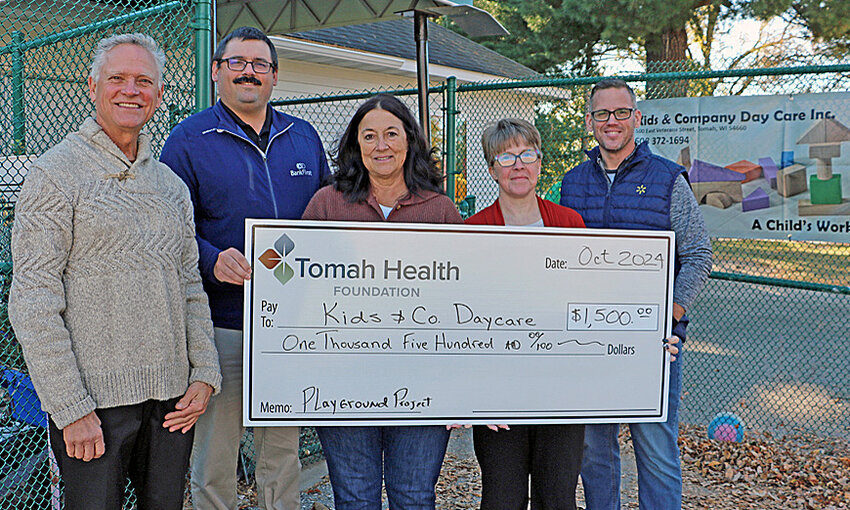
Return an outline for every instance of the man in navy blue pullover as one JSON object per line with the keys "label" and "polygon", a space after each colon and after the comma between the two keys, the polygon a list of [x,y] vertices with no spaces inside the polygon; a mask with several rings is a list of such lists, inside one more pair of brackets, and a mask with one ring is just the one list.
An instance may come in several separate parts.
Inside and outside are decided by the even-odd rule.
{"label": "man in navy blue pullover", "polygon": [[[636,146],[633,132],[640,125],[641,113],[637,108],[635,94],[623,80],[605,79],[596,84],[591,91],[585,122],[599,146],[587,152],[589,159],[566,173],[562,183],[560,204],[578,210],[588,228],[674,230],[676,243],[672,333],[680,339],[679,353],[671,364],[667,422],[630,424],[638,471],[639,507],[650,510],[681,509],[682,483],[678,444],[678,412],[681,389],[682,356],[688,321],[685,311],[691,306],[708,277],[711,267],[711,248],[703,217],[685,176],[684,168],[651,152],[646,142]],[[585,447],[581,474],[588,510],[618,510],[620,506],[620,466],[617,424],[586,426]]]}
{"label": "man in navy blue pullover", "polygon": [[[224,38],[213,55],[212,78],[217,84],[220,99],[215,105],[184,120],[171,133],[162,151],[161,160],[186,182],[192,197],[200,257],[199,267],[210,302],[223,379],[220,393],[211,403],[196,427],[191,473],[191,488],[195,508],[231,510],[237,507],[236,468],[241,435],[243,282],[251,277],[251,267],[244,255],[244,218],[298,219],[312,196],[330,173],[321,140],[313,127],[305,121],[271,109],[268,101],[277,82],[278,61],[275,47],[263,31],[242,26]],[[260,508],[294,510],[300,508],[299,490],[298,429],[294,427],[254,428],[257,490]]]}

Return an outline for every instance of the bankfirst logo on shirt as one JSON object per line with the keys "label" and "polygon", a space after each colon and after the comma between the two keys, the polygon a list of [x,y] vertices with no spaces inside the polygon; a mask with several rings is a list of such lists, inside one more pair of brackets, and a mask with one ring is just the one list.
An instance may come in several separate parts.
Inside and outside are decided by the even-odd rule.
{"label": "bankfirst logo on shirt", "polygon": [[313,174],[312,170],[307,169],[306,164],[302,162],[299,162],[295,164],[296,169],[290,170],[290,175],[294,177],[299,176],[312,176]]}

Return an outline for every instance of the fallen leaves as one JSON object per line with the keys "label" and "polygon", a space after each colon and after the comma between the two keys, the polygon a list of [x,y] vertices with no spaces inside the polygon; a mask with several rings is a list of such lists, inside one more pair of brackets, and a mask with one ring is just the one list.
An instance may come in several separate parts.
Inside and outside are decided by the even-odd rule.
{"label": "fallen leaves", "polygon": [[[683,509],[739,510],[760,509],[842,510],[850,508],[850,441],[806,436],[776,437],[768,433],[749,432],[742,443],[712,441],[707,438],[705,427],[681,425],[679,438],[684,484]],[[437,508],[445,510],[462,510],[479,508],[481,491],[479,468],[474,456],[447,453],[437,488]],[[240,507],[253,509],[256,502],[253,486],[240,486]],[[637,508],[637,496],[624,487],[623,508]],[[631,441],[627,433],[620,433],[622,446]],[[320,486],[329,487],[326,477]],[[319,490],[313,487],[308,493]]]}
{"label": "fallen leaves", "polygon": [[767,433],[749,433],[742,443],[719,442],[709,440],[703,427],[682,425],[680,432],[680,445],[685,483],[683,508],[742,509],[841,509],[850,508],[850,443],[839,439],[828,439],[811,436],[775,437]]}
{"label": "fallen leaves", "polygon": [[460,457],[447,452],[436,488],[437,498],[437,508],[444,509],[477,509],[480,503],[481,491],[481,484],[479,466],[474,457]]}

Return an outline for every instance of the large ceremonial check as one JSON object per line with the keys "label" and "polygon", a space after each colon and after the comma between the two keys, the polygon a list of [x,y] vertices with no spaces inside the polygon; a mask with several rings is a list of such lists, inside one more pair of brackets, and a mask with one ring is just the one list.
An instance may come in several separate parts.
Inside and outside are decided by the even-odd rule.
{"label": "large ceremonial check", "polygon": [[340,222],[250,220],[246,220],[246,255],[254,271],[245,286],[243,422],[247,425],[371,425],[585,423],[665,421],[670,361],[662,345],[671,324],[674,240],[672,232]]}

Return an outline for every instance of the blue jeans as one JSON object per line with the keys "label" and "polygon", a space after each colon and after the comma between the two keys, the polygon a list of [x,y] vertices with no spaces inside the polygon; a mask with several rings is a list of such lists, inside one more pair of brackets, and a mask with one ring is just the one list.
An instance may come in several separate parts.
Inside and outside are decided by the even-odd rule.
{"label": "blue jeans", "polygon": [[382,477],[385,482],[389,505],[394,510],[433,510],[435,506],[435,488],[440,472],[450,433],[444,426],[400,426],[396,427],[317,427],[317,432],[322,445],[334,494],[336,510],[378,510],[382,509],[381,500]]}
{"label": "blue jeans", "polygon": [[[661,423],[642,423],[629,425],[635,452],[638,475],[639,504],[640,510],[681,510],[682,486],[681,468],[678,444],[678,413],[682,384],[681,378],[683,345],[679,344],[680,351],[670,368],[668,421]],[[584,457],[582,464],[581,476],[588,510],[620,510],[620,482],[621,478],[618,436],[619,425],[615,424],[586,425]]]}

